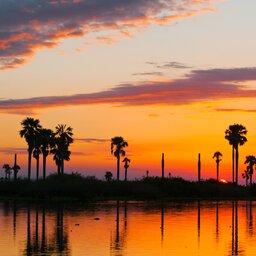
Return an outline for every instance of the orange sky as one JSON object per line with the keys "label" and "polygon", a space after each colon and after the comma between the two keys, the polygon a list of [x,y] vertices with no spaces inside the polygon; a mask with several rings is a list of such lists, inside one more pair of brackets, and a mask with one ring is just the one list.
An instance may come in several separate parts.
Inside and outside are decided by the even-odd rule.
{"label": "orange sky", "polygon": [[[75,142],[71,147],[72,153],[70,162],[66,163],[66,172],[78,171],[86,175],[95,175],[102,179],[106,171],[111,171],[115,174],[116,160],[110,153],[110,139],[115,136],[122,136],[128,141],[127,156],[132,159],[127,177],[140,179],[148,169],[151,175],[161,175],[161,154],[165,153],[166,176],[170,171],[173,176],[197,179],[197,154],[201,152],[202,164],[202,178],[215,178],[215,163],[212,157],[215,151],[221,151],[223,155],[220,170],[220,177],[231,180],[231,149],[224,137],[224,132],[230,124],[241,123],[248,129],[248,141],[240,150],[240,173],[245,167],[243,163],[246,155],[254,155],[256,139],[255,105],[256,89],[255,45],[256,37],[253,32],[255,2],[249,0],[246,6],[239,0],[224,1],[155,1],[147,4],[143,0],[118,3],[112,2],[105,5],[100,1],[88,8],[89,1],[69,1],[50,1],[39,7],[27,1],[18,5],[9,3],[8,8],[0,3],[0,21],[5,32],[0,37],[0,81],[1,87],[0,114],[2,122],[0,130],[2,164],[12,163],[14,153],[18,153],[18,159],[23,171],[19,173],[26,177],[27,159],[25,141],[19,137],[20,121],[29,116],[39,119],[44,127],[53,129],[58,123],[73,126]],[[56,171],[51,155],[48,159],[48,174]],[[16,18],[9,19],[14,13]]]}

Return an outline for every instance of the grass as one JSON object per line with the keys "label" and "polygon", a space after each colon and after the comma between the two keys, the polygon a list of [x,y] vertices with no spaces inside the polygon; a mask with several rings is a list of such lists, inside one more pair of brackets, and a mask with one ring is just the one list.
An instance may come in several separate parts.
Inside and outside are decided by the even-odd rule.
{"label": "grass", "polygon": [[126,182],[122,181],[118,182],[114,180],[109,182],[97,179],[93,176],[88,177],[84,177],[78,174],[74,174],[55,175],[51,175],[44,180],[34,181],[23,180],[11,181],[0,181],[0,196],[3,197],[20,198],[43,199],[56,199],[60,200],[65,199],[91,200],[96,199],[115,199],[119,198],[136,199],[151,199],[155,200],[159,199],[178,198],[248,198],[256,196],[256,185],[253,184],[251,187],[240,186],[229,183],[229,184],[220,183],[212,179],[200,182],[187,181],[181,178],[162,179],[158,177],[154,177],[144,178],[140,180],[128,181]]}

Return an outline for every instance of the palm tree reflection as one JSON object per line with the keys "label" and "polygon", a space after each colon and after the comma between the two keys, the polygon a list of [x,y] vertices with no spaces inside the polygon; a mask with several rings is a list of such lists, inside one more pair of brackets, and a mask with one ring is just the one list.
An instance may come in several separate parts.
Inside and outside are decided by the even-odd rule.
{"label": "palm tree reflection", "polygon": [[197,218],[198,216],[197,220],[197,224],[198,238],[198,245],[200,245],[200,238],[201,224],[201,204],[200,200],[198,200],[197,209],[198,207],[198,211]]}
{"label": "palm tree reflection", "polygon": [[238,245],[238,202],[236,201],[232,201],[232,255],[237,255],[239,254],[238,247],[239,243]]}
{"label": "palm tree reflection", "polygon": [[111,236],[111,243],[110,247],[111,255],[120,255],[120,253],[124,250],[125,246],[126,238],[127,234],[128,220],[128,210],[127,201],[124,201],[124,214],[123,225],[124,226],[120,227],[120,202],[118,199],[116,202],[116,220],[115,231],[114,242]]}
{"label": "palm tree reflection", "polygon": [[164,207],[164,203],[162,201],[161,206],[161,239],[162,243],[164,239],[164,209],[165,211]]}
{"label": "palm tree reflection", "polygon": [[[27,232],[26,247],[24,251],[23,255],[45,255],[45,253],[52,255],[64,255],[68,256],[70,254],[67,229],[64,223],[64,212],[62,206],[57,207],[56,212],[55,227],[55,231],[54,229],[50,230],[52,232],[46,233],[46,211],[43,205],[41,210],[36,205],[35,209],[31,209],[31,205],[27,205]],[[39,220],[41,216],[41,222]]]}
{"label": "palm tree reflection", "polygon": [[216,241],[218,241],[219,237],[219,203],[220,202],[216,201]]}

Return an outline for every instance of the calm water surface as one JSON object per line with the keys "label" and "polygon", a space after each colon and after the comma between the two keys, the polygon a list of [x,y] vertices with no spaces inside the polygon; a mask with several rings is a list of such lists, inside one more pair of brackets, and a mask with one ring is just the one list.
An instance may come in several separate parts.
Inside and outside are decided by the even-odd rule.
{"label": "calm water surface", "polygon": [[57,204],[53,205],[33,204],[28,204],[11,202],[0,202],[0,255],[12,256],[23,255],[64,255],[81,256],[85,255],[96,256],[112,255],[119,256],[127,255],[136,256],[144,256],[173,255],[177,256],[190,255],[256,255],[256,201],[197,201],[187,202],[183,201],[173,202],[154,202],[116,201],[86,204]]}

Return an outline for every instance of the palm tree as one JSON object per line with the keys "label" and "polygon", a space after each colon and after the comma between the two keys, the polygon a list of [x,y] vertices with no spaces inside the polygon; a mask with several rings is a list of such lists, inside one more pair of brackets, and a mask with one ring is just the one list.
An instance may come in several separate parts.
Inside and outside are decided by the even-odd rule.
{"label": "palm tree", "polygon": [[46,159],[50,152],[50,149],[53,143],[53,131],[50,129],[46,129],[44,128],[40,130],[41,141],[41,145],[40,149],[42,153],[43,157],[43,179],[47,178],[46,177]]}
{"label": "palm tree", "polygon": [[35,143],[33,152],[33,156],[36,160],[36,179],[38,182],[39,178],[39,163],[41,151],[41,138],[40,129],[39,132],[38,132],[36,137],[35,138]]}
{"label": "palm tree", "polygon": [[14,167],[13,165],[12,169],[14,172],[14,180],[16,181],[17,180],[17,176],[18,172],[21,168],[20,167],[17,163],[17,156],[15,153],[14,163]]}
{"label": "palm tree", "polygon": [[4,164],[2,168],[5,170],[5,179],[6,181],[8,177],[9,182],[10,180],[11,169],[12,169],[9,164]]}
{"label": "palm tree", "polygon": [[250,168],[248,165],[247,167],[242,174],[242,176],[245,180],[246,182],[246,186],[248,186],[248,181],[250,177]]}
{"label": "palm tree", "polygon": [[[233,124],[235,125],[230,125],[228,129],[225,132],[225,139],[227,139],[228,140],[230,145],[232,145],[232,169],[233,181],[236,185],[238,182],[238,167],[239,153],[238,149],[239,145],[242,146],[245,142],[246,144],[247,138],[244,136],[247,134],[247,130],[246,129],[243,125],[239,124]],[[235,166],[234,164],[234,154],[235,155]],[[234,169],[235,171],[235,180],[234,177]]]}
{"label": "palm tree", "polygon": [[113,176],[112,172],[108,171],[105,173],[105,178],[109,183],[111,181]]}
{"label": "palm tree", "polygon": [[131,160],[129,158],[125,157],[122,162],[124,162],[125,174],[125,181],[127,181],[127,171],[129,167],[129,164]]}
{"label": "palm tree", "polygon": [[217,177],[216,178],[218,182],[219,180],[219,164],[222,159],[221,160],[222,154],[222,153],[218,151],[216,151],[213,156],[213,158],[216,158],[215,162],[216,160],[216,171]]}
{"label": "palm tree", "polygon": [[250,181],[250,185],[252,185],[252,178],[253,172],[253,168],[256,163],[256,157],[252,155],[248,155],[250,156],[246,156],[246,160],[245,160],[244,164],[248,164],[249,174]]}
{"label": "palm tree", "polygon": [[68,149],[70,144],[73,143],[73,137],[72,139],[73,134],[72,130],[74,130],[69,126],[68,128],[66,125],[60,124],[55,129],[53,141],[53,148],[50,152],[54,154],[54,159],[56,163],[58,171],[58,174],[64,174],[64,160],[65,160],[69,161],[71,153]]}
{"label": "palm tree", "polygon": [[24,137],[28,145],[28,180],[32,179],[31,178],[31,163],[32,153],[35,146],[35,139],[38,134],[38,133],[41,128],[40,122],[38,119],[30,118],[28,117],[21,122],[22,128],[19,133],[21,137]]}
{"label": "palm tree", "polygon": [[115,154],[114,155],[117,159],[117,181],[119,181],[120,167],[120,156],[125,156],[125,152],[124,149],[127,145],[128,147],[128,143],[121,137],[116,136],[111,139],[111,154]]}

